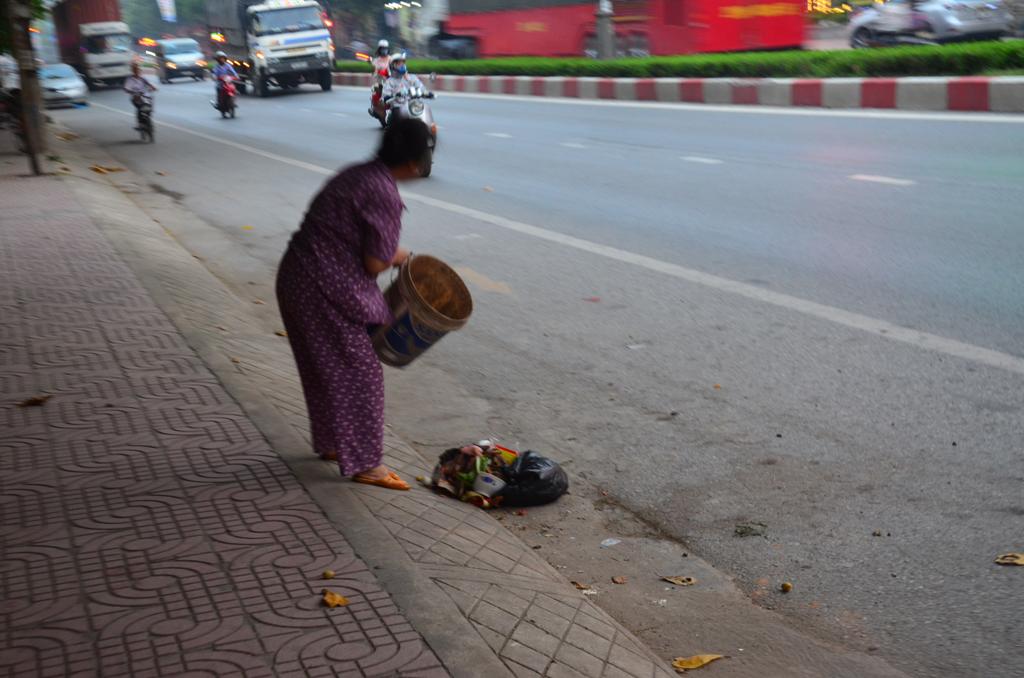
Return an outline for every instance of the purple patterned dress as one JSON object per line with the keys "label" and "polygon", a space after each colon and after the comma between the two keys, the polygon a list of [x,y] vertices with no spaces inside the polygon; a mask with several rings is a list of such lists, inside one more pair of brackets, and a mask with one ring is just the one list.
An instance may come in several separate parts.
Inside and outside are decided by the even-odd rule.
{"label": "purple patterned dress", "polygon": [[364,253],[386,262],[393,258],[398,246],[403,206],[394,178],[382,163],[371,162],[346,169],[331,179],[314,199],[281,262],[276,279],[277,300],[301,379],[310,421],[314,451],[321,456],[336,454],[342,475],[354,475],[380,465],[383,451],[384,392],[382,368],[371,344],[369,329],[390,321],[391,314],[374,277],[364,267]]}

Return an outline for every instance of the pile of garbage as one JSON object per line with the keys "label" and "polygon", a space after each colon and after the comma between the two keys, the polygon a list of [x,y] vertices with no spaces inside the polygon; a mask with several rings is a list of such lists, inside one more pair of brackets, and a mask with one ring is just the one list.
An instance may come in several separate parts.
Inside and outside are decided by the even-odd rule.
{"label": "pile of garbage", "polygon": [[436,491],[486,509],[502,506],[534,506],[553,502],[568,491],[568,476],[559,464],[531,450],[520,452],[495,444],[488,440],[483,440],[475,444],[447,450],[441,454],[430,480],[430,487]]}

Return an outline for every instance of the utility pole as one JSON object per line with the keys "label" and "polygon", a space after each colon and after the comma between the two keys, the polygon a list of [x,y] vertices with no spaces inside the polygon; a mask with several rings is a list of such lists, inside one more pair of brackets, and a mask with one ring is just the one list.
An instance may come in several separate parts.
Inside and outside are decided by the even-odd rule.
{"label": "utility pole", "polygon": [[3,3],[8,7],[8,19],[14,56],[18,63],[20,82],[20,100],[19,104],[25,149],[28,154],[32,173],[37,176],[43,174],[38,156],[44,149],[41,124],[41,95],[34,52],[30,37],[29,28],[32,16],[29,0],[7,0]]}
{"label": "utility pole", "polygon": [[614,58],[615,54],[615,33],[612,19],[613,17],[613,9],[611,0],[598,0],[596,15],[596,25],[598,45],[598,58],[603,60]]}

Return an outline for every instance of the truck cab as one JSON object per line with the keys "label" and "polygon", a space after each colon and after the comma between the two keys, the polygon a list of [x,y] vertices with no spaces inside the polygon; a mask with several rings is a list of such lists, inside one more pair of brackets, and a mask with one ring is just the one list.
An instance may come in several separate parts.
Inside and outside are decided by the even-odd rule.
{"label": "truck cab", "polygon": [[334,60],[334,45],[329,31],[324,22],[322,6],[311,0],[264,0],[254,3],[249,0],[206,0],[214,49],[224,50],[249,90],[257,96],[266,96],[270,83],[285,89],[297,87],[303,82],[317,84],[326,91],[331,89]]}
{"label": "truck cab", "polygon": [[93,88],[99,85],[120,86],[130,74],[130,68],[133,57],[131,37],[127,23],[117,21],[107,21],[80,24],[79,28],[81,39],[79,49],[81,58],[76,65],[85,78],[88,85]]}

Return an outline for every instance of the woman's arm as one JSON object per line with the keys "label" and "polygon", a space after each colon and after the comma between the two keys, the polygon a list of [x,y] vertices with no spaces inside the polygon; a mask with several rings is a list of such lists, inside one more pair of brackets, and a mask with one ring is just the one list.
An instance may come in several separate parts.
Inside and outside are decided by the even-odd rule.
{"label": "woman's arm", "polygon": [[371,255],[364,255],[364,267],[370,275],[376,276],[390,268],[402,265],[409,258],[409,251],[399,246],[390,262],[386,262]]}

